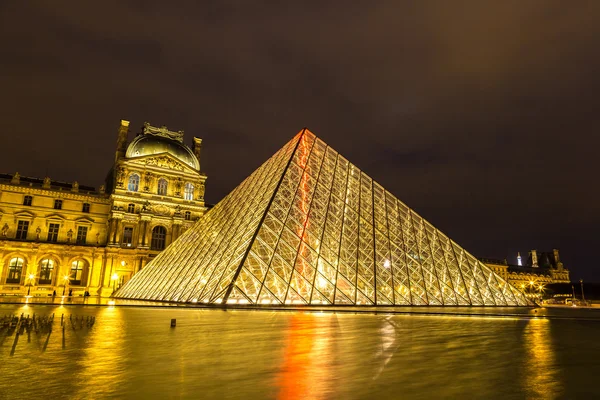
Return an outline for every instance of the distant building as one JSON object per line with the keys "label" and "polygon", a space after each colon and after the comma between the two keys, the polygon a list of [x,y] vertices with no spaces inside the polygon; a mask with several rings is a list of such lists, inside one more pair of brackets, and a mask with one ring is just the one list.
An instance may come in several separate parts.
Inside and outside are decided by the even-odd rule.
{"label": "distant building", "polygon": [[[565,268],[559,257],[559,249],[554,249],[550,252],[540,252],[536,250],[530,251],[525,265],[513,264],[509,264],[506,259],[502,260],[483,258],[479,258],[482,262],[492,269],[499,275],[510,282],[517,288],[524,289],[538,288],[545,285],[555,283],[570,283],[569,270]],[[520,253],[517,259],[521,260]]]}
{"label": "distant building", "polygon": [[0,294],[24,295],[28,291],[34,296],[61,295],[70,291],[75,295],[81,295],[87,291],[91,294],[109,295],[190,226],[206,211],[204,196],[206,176],[200,169],[201,139],[195,137],[191,148],[183,143],[183,132],[171,132],[165,127],[158,128],[146,123],[139,134],[128,144],[129,121],[121,121],[117,137],[117,148],[114,162],[105,182],[99,189],[78,184],[54,181],[47,177],[42,179],[0,174]]}

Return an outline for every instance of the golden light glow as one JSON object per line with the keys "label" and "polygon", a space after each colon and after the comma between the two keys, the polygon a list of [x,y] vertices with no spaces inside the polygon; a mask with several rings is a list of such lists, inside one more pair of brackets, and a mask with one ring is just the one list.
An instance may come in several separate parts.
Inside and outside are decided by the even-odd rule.
{"label": "golden light glow", "polygon": [[117,280],[119,279],[119,275],[117,273],[113,273],[113,275],[111,277],[112,280]]}

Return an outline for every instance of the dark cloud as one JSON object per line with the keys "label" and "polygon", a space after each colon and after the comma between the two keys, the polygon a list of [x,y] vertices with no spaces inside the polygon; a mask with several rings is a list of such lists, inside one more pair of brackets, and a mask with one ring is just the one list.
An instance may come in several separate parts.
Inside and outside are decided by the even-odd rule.
{"label": "dark cloud", "polygon": [[600,2],[580,1],[575,8],[561,1],[312,2],[253,2],[217,1],[195,2],[107,1],[93,5],[89,2],[7,2],[0,6],[2,62],[0,68],[4,149],[0,162],[0,170],[99,185],[113,158],[118,120],[129,119],[135,127],[147,121],[204,138],[203,166],[208,175],[207,200],[216,202],[305,125],[412,207],[477,255],[495,257],[513,256],[519,250],[560,248],[574,278],[599,279],[594,252],[600,246],[597,172],[599,79]]}

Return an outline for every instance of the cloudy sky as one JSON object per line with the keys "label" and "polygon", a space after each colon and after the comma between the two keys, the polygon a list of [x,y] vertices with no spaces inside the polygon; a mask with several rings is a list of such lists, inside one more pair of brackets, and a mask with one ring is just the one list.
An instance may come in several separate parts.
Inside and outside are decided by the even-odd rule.
{"label": "cloudy sky", "polygon": [[516,251],[559,249],[573,279],[600,280],[600,264],[596,255],[600,246],[600,202],[598,149],[600,145],[600,1],[561,1],[340,1],[336,2],[224,1],[183,2],[106,0],[101,2],[1,2],[0,12],[2,60],[0,66],[2,137],[0,172],[51,178],[100,186],[113,160],[119,119],[132,121],[132,138],[144,121],[185,131],[189,145],[193,136],[203,137],[202,169],[208,174],[207,200],[214,204],[303,127],[307,127],[435,225],[477,256],[516,259]]}

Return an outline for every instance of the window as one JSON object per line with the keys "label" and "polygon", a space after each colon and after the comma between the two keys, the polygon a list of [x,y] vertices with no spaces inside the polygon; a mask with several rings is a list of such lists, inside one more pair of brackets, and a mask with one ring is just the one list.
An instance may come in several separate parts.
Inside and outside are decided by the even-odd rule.
{"label": "window", "polygon": [[189,211],[185,211],[184,216],[185,220],[191,220],[191,212]]}
{"label": "window", "polygon": [[128,213],[135,213],[135,204],[128,204]]}
{"label": "window", "polygon": [[7,277],[6,282],[8,284],[18,284],[21,282],[21,278],[23,267],[24,261],[22,258],[14,257],[9,262],[9,268]]}
{"label": "window", "polygon": [[125,227],[124,226],[122,243],[128,247],[131,247],[133,239],[133,227]]}
{"label": "window", "polygon": [[91,212],[90,211],[90,204],[88,203],[83,203],[82,210],[82,212],[87,213]]}
{"label": "window", "polygon": [[46,284],[48,285],[52,284],[52,280],[55,264],[54,260],[50,259],[43,259],[40,264],[39,284],[42,285]]}
{"label": "window", "polygon": [[166,228],[165,228],[161,226],[156,226],[152,231],[151,249],[156,250],[162,250],[165,248],[166,236]]}
{"label": "window", "polygon": [[27,206],[31,206],[32,204],[32,196],[26,195],[23,200],[23,205]]}
{"label": "window", "polygon": [[59,199],[58,199],[54,201],[54,209],[60,209],[58,210],[62,209],[63,201]]}
{"label": "window", "polygon": [[129,178],[128,189],[129,191],[133,191],[137,192],[139,190],[140,176],[136,174],[132,174]]}
{"label": "window", "polygon": [[56,224],[50,223],[49,225],[47,241],[50,242],[57,242],[58,238],[58,234],[60,226],[60,224]]}
{"label": "window", "polygon": [[72,262],[70,273],[69,277],[71,285],[80,285],[85,284],[83,277],[86,264],[84,260],[77,260]]}
{"label": "window", "polygon": [[86,226],[79,226],[77,232],[76,244],[82,245],[86,244],[87,235],[88,231],[88,227]]}
{"label": "window", "polygon": [[194,185],[190,183],[186,183],[185,185],[184,198],[186,200],[193,200],[194,196]]}
{"label": "window", "polygon": [[158,182],[158,195],[167,195],[167,190],[168,184],[166,180],[167,179],[161,178]]}
{"label": "window", "polygon": [[16,234],[16,239],[21,240],[26,240],[29,226],[29,221],[19,220],[18,222]]}

